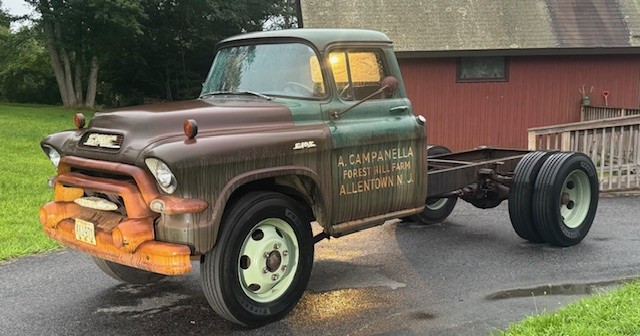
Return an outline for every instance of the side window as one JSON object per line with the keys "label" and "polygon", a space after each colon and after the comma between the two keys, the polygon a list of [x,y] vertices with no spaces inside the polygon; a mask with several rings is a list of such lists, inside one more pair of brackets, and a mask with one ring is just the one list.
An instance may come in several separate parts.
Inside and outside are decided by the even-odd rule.
{"label": "side window", "polygon": [[[380,88],[380,83],[387,73],[383,60],[383,54],[379,51],[363,50],[365,51],[343,50],[334,51],[329,54],[329,60],[336,86],[341,99],[349,101],[358,101],[368,96]],[[374,99],[380,99],[385,97],[382,95],[371,98]]]}

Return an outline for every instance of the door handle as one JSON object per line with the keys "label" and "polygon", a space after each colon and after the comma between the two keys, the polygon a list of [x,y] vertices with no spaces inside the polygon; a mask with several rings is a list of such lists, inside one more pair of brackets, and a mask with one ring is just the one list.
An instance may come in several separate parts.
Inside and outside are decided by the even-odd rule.
{"label": "door handle", "polygon": [[400,105],[402,106],[397,106],[390,108],[390,112],[403,112],[410,108],[406,105]]}

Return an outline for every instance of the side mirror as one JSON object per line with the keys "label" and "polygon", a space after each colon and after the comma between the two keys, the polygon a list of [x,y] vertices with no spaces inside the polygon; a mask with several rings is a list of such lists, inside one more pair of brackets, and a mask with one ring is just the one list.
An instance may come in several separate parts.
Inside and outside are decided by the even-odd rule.
{"label": "side mirror", "polygon": [[391,76],[387,76],[382,80],[381,85],[381,89],[385,94],[386,95],[390,96],[394,94],[397,91],[398,87],[398,81],[395,77]]}

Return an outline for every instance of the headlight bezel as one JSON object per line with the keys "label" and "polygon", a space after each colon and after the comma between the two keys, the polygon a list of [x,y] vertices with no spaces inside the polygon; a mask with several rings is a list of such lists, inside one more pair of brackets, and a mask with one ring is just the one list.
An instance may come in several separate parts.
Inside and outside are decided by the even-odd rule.
{"label": "headlight bezel", "polygon": [[167,164],[161,160],[156,158],[146,158],[145,163],[152,174],[156,180],[158,187],[168,194],[171,194],[175,192],[177,188],[177,180],[175,176]]}
{"label": "headlight bezel", "polygon": [[61,158],[62,157],[58,150],[57,151],[54,147],[47,145],[43,145],[42,147],[45,153],[49,159],[54,168],[58,168]]}

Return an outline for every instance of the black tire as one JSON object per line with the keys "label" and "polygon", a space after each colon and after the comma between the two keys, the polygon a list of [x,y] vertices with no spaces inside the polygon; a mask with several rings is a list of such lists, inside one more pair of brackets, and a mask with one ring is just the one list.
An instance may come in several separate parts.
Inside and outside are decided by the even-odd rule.
{"label": "black tire", "polygon": [[596,212],[599,195],[599,185],[595,166],[589,157],[582,153],[573,152],[569,153],[557,153],[550,156],[542,166],[536,180],[533,198],[534,221],[540,237],[550,244],[563,247],[575,245],[582,241],[587,234],[593,222]]}
{"label": "black tire", "polygon": [[515,168],[512,184],[509,191],[509,199],[508,203],[510,220],[513,227],[518,236],[531,242],[538,243],[546,242],[540,236],[536,228],[533,217],[533,209],[532,200],[537,176],[543,164],[553,152],[531,152],[524,156],[518,163]]}
{"label": "black tire", "polygon": [[163,279],[165,275],[147,271],[112,262],[96,257],[92,257],[95,264],[105,273],[115,279],[122,282],[134,284],[142,284],[155,283]]}
{"label": "black tire", "polygon": [[451,153],[451,150],[444,146],[440,145],[428,145],[427,150],[427,156],[433,156],[438,155]]}
{"label": "black tire", "polygon": [[201,264],[201,277],[204,294],[212,308],[221,316],[233,322],[249,327],[257,327],[283,318],[297,303],[306,289],[313,263],[314,247],[309,215],[299,203],[284,194],[270,192],[254,192],[241,197],[224,215],[221,229],[215,247],[204,255]]}
{"label": "black tire", "polygon": [[433,201],[426,201],[424,210],[417,214],[413,215],[409,217],[412,221],[418,224],[427,225],[431,225],[435,224],[440,223],[446,219],[450,215],[454,208],[457,202],[457,197],[447,198],[437,199]]}
{"label": "black tire", "polygon": [[[421,213],[403,218],[403,221],[410,221],[424,225],[431,225],[440,223],[446,219],[453,210],[457,202],[457,197],[450,197],[452,198],[447,198],[425,201],[425,208]],[[438,155],[452,153],[447,147],[440,145],[434,145],[432,146],[428,146],[427,153],[427,157]]]}

